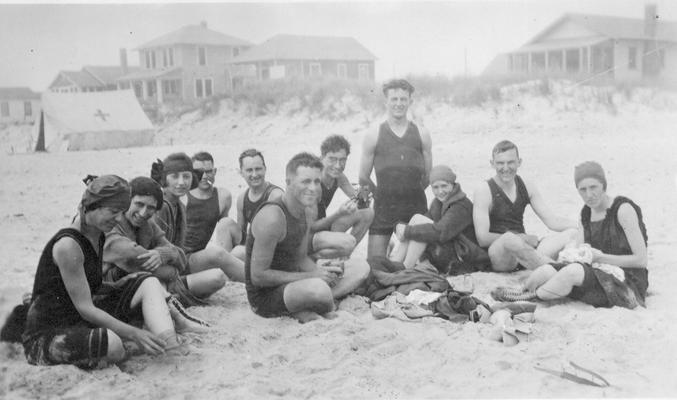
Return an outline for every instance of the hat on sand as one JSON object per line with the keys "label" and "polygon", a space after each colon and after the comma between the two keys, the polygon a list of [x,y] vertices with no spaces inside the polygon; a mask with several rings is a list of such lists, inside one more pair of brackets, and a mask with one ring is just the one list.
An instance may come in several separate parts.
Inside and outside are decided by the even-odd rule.
{"label": "hat on sand", "polygon": [[125,210],[129,208],[130,202],[130,187],[127,181],[120,177],[115,175],[105,175],[97,177],[91,175],[83,180],[88,185],[82,197],[82,205],[85,210],[89,210],[102,207],[108,207],[120,210]]}
{"label": "hat on sand", "polygon": [[604,171],[601,165],[594,161],[588,161],[575,166],[574,177],[576,187],[580,181],[586,178],[594,178],[600,181],[603,185],[603,189],[606,190],[607,186],[607,183]]}
{"label": "hat on sand", "polygon": [[429,176],[429,182],[431,185],[435,182],[441,180],[446,181],[452,184],[455,183],[456,178],[456,174],[447,166],[443,165],[437,165],[431,169]]}

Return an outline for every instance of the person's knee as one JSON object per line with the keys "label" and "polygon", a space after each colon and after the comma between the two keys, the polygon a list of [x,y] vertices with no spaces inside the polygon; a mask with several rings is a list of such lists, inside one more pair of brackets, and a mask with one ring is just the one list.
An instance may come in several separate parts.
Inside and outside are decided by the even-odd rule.
{"label": "person's knee", "polygon": [[420,224],[424,224],[432,222],[429,218],[421,214],[416,214],[411,217],[409,224],[415,225]]}
{"label": "person's knee", "polygon": [[370,273],[370,266],[366,260],[360,260],[358,261],[349,261],[346,266],[345,274],[350,274],[350,276],[354,276],[356,280],[362,281],[366,280]]}
{"label": "person's knee", "polygon": [[[334,304],[331,289],[326,282],[318,278],[311,278],[303,281],[298,287],[294,288],[295,293],[294,294],[295,302],[302,304],[301,308],[305,310],[311,310],[320,313],[325,313],[333,310]],[[301,310],[293,310],[297,312]]]}
{"label": "person's knee", "polygon": [[524,248],[525,244],[524,240],[515,234],[511,232],[505,232],[499,239],[501,242],[504,249],[509,252],[513,253],[518,251]]}
{"label": "person's knee", "polygon": [[577,263],[573,263],[565,266],[557,272],[558,277],[564,280],[568,283],[574,286],[578,286],[582,285],[585,276],[585,272],[583,266]]}
{"label": "person's knee", "polygon": [[106,355],[107,360],[113,363],[119,362],[123,360],[126,356],[126,352],[124,346],[120,337],[108,328],[107,333],[108,342],[107,340],[108,349]]}
{"label": "person's knee", "polygon": [[220,269],[214,268],[206,271],[206,278],[210,285],[215,290],[222,288],[226,283],[228,279],[227,275]]}
{"label": "person's knee", "polygon": [[356,238],[351,235],[347,234],[341,238],[340,247],[341,250],[343,254],[343,256],[349,256],[357,245]]}

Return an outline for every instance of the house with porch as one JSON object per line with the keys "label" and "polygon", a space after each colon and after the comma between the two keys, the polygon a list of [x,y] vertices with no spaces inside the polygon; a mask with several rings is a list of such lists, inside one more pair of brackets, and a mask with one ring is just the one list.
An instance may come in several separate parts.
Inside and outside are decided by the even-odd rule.
{"label": "house with porch", "polygon": [[121,59],[121,65],[117,66],[85,66],[79,71],[60,71],[47,89],[52,92],[63,93],[96,92],[101,91],[114,90],[118,90],[118,83],[117,79],[122,76],[138,70],[138,67],[127,67],[126,54],[125,49],[121,49],[120,57]]}
{"label": "house with porch", "polygon": [[579,14],[566,14],[559,18],[521,47],[506,54],[500,55],[485,69],[484,74],[519,74],[539,76],[546,75],[591,77],[612,80],[619,82],[630,82],[645,79],[657,79],[669,82],[677,82],[677,21],[666,21],[660,20],[654,5],[646,5],[644,19],[639,19]]}
{"label": "house with porch", "polygon": [[172,102],[191,102],[226,92],[231,88],[231,78],[227,63],[251,46],[250,42],[209,29],[205,21],[197,25],[189,25],[152,40],[136,48],[139,53],[140,69],[116,79],[120,88],[132,86],[138,99],[144,103],[157,104]]}
{"label": "house with porch", "polygon": [[[253,77],[257,80],[264,80],[291,77],[307,78],[320,76],[373,81],[375,77],[375,62],[376,58],[373,53],[352,37],[303,36],[297,35],[279,34],[244,52],[229,62],[235,66],[233,74],[235,82],[248,76],[247,72],[253,71]],[[237,66],[250,68],[237,70]]]}
{"label": "house with porch", "polygon": [[40,94],[32,91],[29,87],[0,87],[0,123],[30,123],[34,122],[36,117],[40,112]]}

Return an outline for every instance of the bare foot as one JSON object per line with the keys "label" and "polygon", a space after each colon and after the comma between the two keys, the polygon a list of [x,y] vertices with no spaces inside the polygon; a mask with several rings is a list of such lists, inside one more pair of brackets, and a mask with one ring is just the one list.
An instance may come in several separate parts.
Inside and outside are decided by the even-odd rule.
{"label": "bare foot", "polygon": [[308,311],[298,311],[300,312],[293,313],[292,316],[297,319],[300,323],[305,323],[322,318],[320,315],[314,312]]}

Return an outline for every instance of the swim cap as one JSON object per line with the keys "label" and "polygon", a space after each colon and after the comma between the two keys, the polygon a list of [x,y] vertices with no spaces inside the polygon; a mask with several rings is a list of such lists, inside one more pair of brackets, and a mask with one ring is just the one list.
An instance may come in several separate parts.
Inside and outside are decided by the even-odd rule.
{"label": "swim cap", "polygon": [[82,197],[82,204],[85,210],[90,210],[102,207],[108,207],[120,210],[125,210],[129,208],[130,202],[130,187],[126,180],[116,175],[105,175],[98,177],[90,176],[84,179],[87,187]]}
{"label": "swim cap", "polygon": [[577,186],[580,181],[586,178],[594,178],[600,181],[603,185],[603,189],[606,190],[607,186],[607,182],[605,176],[604,170],[600,164],[594,161],[588,161],[583,163],[582,163],[575,167],[574,175],[575,185]]}
{"label": "swim cap", "polygon": [[431,169],[429,178],[429,182],[431,185],[436,181],[442,180],[448,182],[452,184],[455,183],[456,177],[455,173],[448,166],[444,165],[437,165]]}

